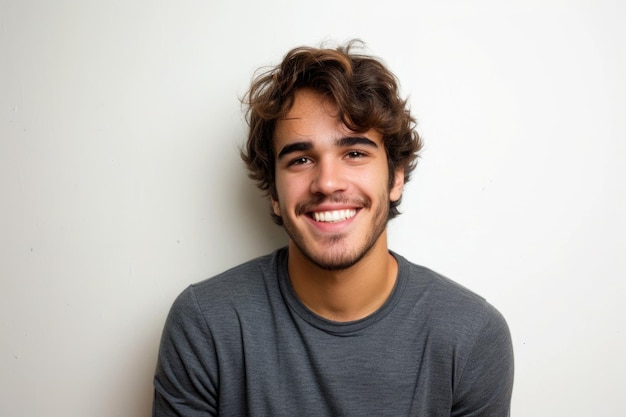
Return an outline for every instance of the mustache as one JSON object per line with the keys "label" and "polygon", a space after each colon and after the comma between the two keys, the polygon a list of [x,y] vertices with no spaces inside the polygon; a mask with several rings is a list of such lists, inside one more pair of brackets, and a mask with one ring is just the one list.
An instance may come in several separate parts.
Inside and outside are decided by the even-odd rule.
{"label": "mustache", "polygon": [[365,208],[371,208],[371,201],[365,197],[359,196],[354,196],[350,197],[343,194],[333,194],[329,196],[321,195],[312,197],[297,204],[295,208],[296,215],[303,215],[314,210],[318,206],[325,203],[352,205]]}

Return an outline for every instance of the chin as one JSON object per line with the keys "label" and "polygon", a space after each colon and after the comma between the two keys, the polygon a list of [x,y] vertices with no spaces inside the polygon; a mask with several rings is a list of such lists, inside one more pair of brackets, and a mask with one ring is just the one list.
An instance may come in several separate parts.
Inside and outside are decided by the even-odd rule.
{"label": "chin", "polygon": [[321,269],[329,271],[339,271],[348,269],[361,261],[371,250],[375,243],[375,241],[365,247],[355,251],[351,251],[344,247],[337,247],[337,244],[329,243],[324,250],[314,253],[306,247],[303,247],[294,241],[300,253],[310,262]]}

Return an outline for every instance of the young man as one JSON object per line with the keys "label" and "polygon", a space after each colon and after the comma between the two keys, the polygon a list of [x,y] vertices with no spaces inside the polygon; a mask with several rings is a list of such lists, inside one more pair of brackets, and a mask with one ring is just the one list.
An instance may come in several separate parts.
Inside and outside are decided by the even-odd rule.
{"label": "young man", "polygon": [[377,59],[354,53],[354,44],[335,49],[297,48],[289,52],[279,66],[256,78],[247,96],[249,139],[242,156],[259,187],[268,192],[273,219],[284,227],[289,237],[289,246],[189,287],[175,300],[163,333],[155,379],[154,416],[422,416],[508,416],[513,378],[513,357],[509,332],[503,317],[483,299],[441,275],[415,264],[387,249],[386,221],[397,215],[403,187],[414,168],[421,143],[405,101],[399,97],[396,79]]}

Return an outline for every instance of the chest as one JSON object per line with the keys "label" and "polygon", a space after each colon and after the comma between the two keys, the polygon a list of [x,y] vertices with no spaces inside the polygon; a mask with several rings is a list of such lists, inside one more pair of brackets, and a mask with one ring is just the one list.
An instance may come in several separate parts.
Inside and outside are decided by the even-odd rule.
{"label": "chest", "polygon": [[388,325],[382,323],[352,334],[331,334],[294,317],[278,319],[266,316],[265,320],[242,321],[239,333],[238,357],[224,365],[220,386],[231,392],[239,392],[240,404],[245,401],[246,413],[250,415],[319,415],[340,416],[389,415],[400,416],[409,415],[434,417],[440,414],[432,408],[432,404],[448,404],[452,402],[453,350],[439,343],[434,332],[416,323]]}

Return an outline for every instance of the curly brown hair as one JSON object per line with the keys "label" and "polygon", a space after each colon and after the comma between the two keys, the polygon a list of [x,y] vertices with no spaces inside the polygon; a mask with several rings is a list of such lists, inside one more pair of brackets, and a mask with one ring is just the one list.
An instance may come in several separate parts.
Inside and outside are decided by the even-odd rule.
{"label": "curly brown hair", "polygon": [[[340,120],[352,131],[363,132],[374,129],[382,134],[389,166],[389,188],[393,185],[394,173],[397,168],[404,168],[404,182],[408,182],[416,165],[422,142],[416,130],[416,123],[407,106],[407,100],[400,98],[397,78],[380,60],[374,57],[353,52],[355,47],[362,46],[362,41],[354,40],[335,49],[304,47],[294,48],[286,54],[281,64],[257,75],[242,102],[247,108],[246,117],[249,127],[247,144],[240,154],[248,169],[250,178],[256,181],[259,188],[278,201],[275,184],[275,153],[273,147],[273,139],[276,122],[285,116],[293,105],[295,93],[299,89],[310,88],[332,101],[337,107]],[[398,215],[400,200],[390,202],[389,219]],[[282,219],[271,212],[275,222],[281,226]]]}

